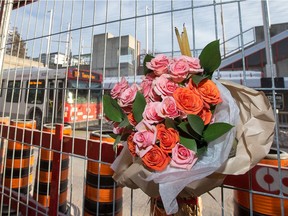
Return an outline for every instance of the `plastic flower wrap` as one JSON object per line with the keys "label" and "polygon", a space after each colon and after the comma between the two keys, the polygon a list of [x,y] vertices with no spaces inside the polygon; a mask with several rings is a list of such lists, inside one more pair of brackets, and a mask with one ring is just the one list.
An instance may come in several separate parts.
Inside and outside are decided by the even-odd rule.
{"label": "plastic flower wrap", "polygon": [[191,57],[190,50],[186,34],[181,38],[177,34],[182,56],[172,58],[161,54],[156,56],[147,55],[143,61],[145,75],[140,85],[135,84],[129,85],[125,78],[115,85],[111,91],[110,95],[104,95],[103,99],[105,116],[112,122],[115,141],[115,145],[122,144],[124,148],[111,167],[115,170],[114,179],[124,185],[134,188],[139,187],[150,196],[161,196],[167,214],[176,213],[178,209],[176,198],[187,185],[201,180],[216,172],[227,160],[236,136],[236,128],[239,118],[239,108],[230,91],[219,82],[212,78],[213,72],[219,67],[221,60],[218,40],[210,43],[205,47],[198,58]]}

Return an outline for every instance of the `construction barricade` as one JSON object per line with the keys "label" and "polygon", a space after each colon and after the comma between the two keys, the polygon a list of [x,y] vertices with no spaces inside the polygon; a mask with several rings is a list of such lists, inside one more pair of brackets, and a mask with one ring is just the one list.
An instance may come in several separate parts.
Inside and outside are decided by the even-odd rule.
{"label": "construction barricade", "polygon": [[[16,191],[20,190],[20,193],[27,194],[32,190],[32,183],[33,181],[32,172],[34,161],[33,148],[30,144],[22,142],[17,142],[13,140],[8,140],[8,144],[6,158],[6,164],[5,171],[3,176],[4,180],[4,185],[9,188]],[[26,119],[28,120],[11,120],[10,124],[19,128],[36,129],[36,121]]]}
{"label": "construction barricade", "polygon": [[[36,176],[34,189],[33,198],[45,207],[50,207],[50,192],[52,177],[53,154],[53,150],[41,149],[39,151],[39,160],[38,160]],[[61,154],[61,167],[60,184],[59,207],[59,212],[65,213],[67,210],[67,196],[68,190],[67,188],[68,184],[69,162],[69,155],[65,154]],[[43,127],[43,131],[48,132],[55,134],[56,127],[52,124],[44,124]],[[72,129],[70,125],[64,125],[63,130],[63,135],[67,135],[72,136]],[[51,138],[52,141],[52,135]]]}
{"label": "construction barricade", "polygon": [[[122,188],[114,181],[112,177],[113,173],[114,173],[109,164],[100,163],[88,160],[87,166],[86,179],[84,205],[85,216],[92,215],[109,215],[122,216]],[[102,141],[110,142],[112,146],[115,140],[108,135],[112,131],[102,131],[102,137],[98,130],[90,133],[90,139],[95,140],[100,140],[102,138]]]}

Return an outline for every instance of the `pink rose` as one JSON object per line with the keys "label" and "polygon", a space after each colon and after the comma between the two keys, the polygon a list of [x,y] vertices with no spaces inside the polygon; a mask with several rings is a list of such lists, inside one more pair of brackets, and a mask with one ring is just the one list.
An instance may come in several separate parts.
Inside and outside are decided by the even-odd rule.
{"label": "pink rose", "polygon": [[171,59],[166,56],[162,54],[158,55],[149,62],[146,63],[146,67],[153,71],[155,74],[155,75],[159,76],[163,74],[168,73],[168,67],[170,63]]}
{"label": "pink rose", "polygon": [[133,138],[134,143],[136,143],[136,144],[140,149],[145,148],[146,148],[151,145],[154,144],[153,141],[154,135],[152,131],[143,131],[139,132],[140,131],[136,132]]}
{"label": "pink rose", "polygon": [[157,106],[157,112],[160,117],[164,118],[168,117],[173,119],[180,116],[179,111],[177,108],[175,100],[173,97],[165,97],[161,103],[160,106]]}
{"label": "pink rose", "polygon": [[149,102],[146,106],[142,115],[144,120],[146,120],[149,124],[158,123],[164,119],[158,115],[157,109],[158,109],[157,107],[161,105],[161,102]]}
{"label": "pink rose", "polygon": [[146,102],[148,103],[150,102],[161,101],[161,96],[156,93],[155,90],[155,79],[152,83],[152,85],[148,95],[148,98],[146,98]]}
{"label": "pink rose", "polygon": [[165,74],[164,74],[159,77],[156,77],[155,81],[155,85],[154,89],[157,94],[163,97],[166,96],[172,96],[174,91],[178,88],[178,85],[174,82],[168,79],[169,76]]}
{"label": "pink rose", "polygon": [[133,102],[134,102],[138,89],[139,91],[139,86],[138,88],[137,84],[132,84],[132,86],[127,88],[127,89],[123,91],[119,97],[118,102],[119,106],[123,108],[123,110],[127,113],[131,112]]}
{"label": "pink rose", "polygon": [[134,136],[133,139],[133,140],[136,144],[136,148],[135,149],[136,153],[139,157],[143,157],[148,151],[152,149],[154,144],[155,144],[157,136],[157,128],[154,126],[149,124],[147,121],[143,120],[137,124],[135,128],[137,131]]}
{"label": "pink rose", "polygon": [[189,65],[186,60],[185,60],[182,58],[177,58],[179,59],[174,59],[174,61],[171,65],[170,63],[170,75],[173,81],[179,83],[183,81],[187,76],[189,72]]}
{"label": "pink rose", "polygon": [[189,73],[194,74],[202,73],[204,70],[201,68],[200,61],[198,58],[195,58],[187,56],[181,56],[180,58],[184,60],[188,63],[189,67]]}
{"label": "pink rose", "polygon": [[156,78],[156,75],[153,73],[150,73],[146,74],[143,80],[146,79],[152,81]]}
{"label": "pink rose", "polygon": [[178,143],[172,150],[172,159],[170,164],[172,168],[173,167],[180,168],[190,170],[197,160],[197,157],[194,151],[191,150]]}
{"label": "pink rose", "polygon": [[148,101],[150,90],[151,92],[153,79],[150,79],[150,76],[146,76],[143,80],[140,85],[141,88],[141,92],[146,100],[147,101]]}
{"label": "pink rose", "polygon": [[129,86],[129,85],[126,79],[124,78],[126,77],[122,77],[121,81],[115,84],[113,88],[112,89],[110,94],[113,99],[115,99],[119,97],[123,91],[127,89]]}

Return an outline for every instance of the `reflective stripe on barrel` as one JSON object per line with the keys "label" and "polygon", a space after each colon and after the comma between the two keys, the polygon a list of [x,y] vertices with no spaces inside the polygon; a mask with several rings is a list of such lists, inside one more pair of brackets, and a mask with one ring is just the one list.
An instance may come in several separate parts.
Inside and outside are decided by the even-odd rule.
{"label": "reflective stripe on barrel", "polygon": [[[86,182],[85,189],[84,208],[85,212],[84,215],[111,215],[122,216],[122,188],[114,181],[112,177],[114,172],[110,167],[110,165],[104,164],[98,162],[88,161],[87,165]],[[106,142],[111,142],[111,146],[115,140],[106,134],[112,133],[112,131],[102,131],[102,140]],[[89,138],[96,140],[100,140],[100,134],[96,132],[92,132]]]}
{"label": "reflective stripe on barrel", "polygon": [[[14,190],[20,190],[21,193],[27,194],[31,190],[33,181],[32,170],[34,162],[33,149],[30,145],[23,143],[16,142],[9,140],[7,146],[6,161],[5,174],[4,185],[13,189]],[[11,125],[21,128],[34,129],[36,128],[36,122],[33,120],[11,120]]]}
{"label": "reflective stripe on barrel", "polygon": [[[53,151],[47,150],[42,148],[39,153],[40,161],[37,165],[37,169],[36,180],[33,197],[36,200],[45,207],[50,207],[50,191],[52,175],[53,155]],[[60,184],[59,207],[59,212],[65,213],[67,210],[68,179],[69,167],[69,155],[65,154],[61,154],[61,165]],[[50,132],[54,135],[56,127],[51,124],[45,124],[43,127],[43,131]],[[70,125],[64,125],[63,131],[63,135],[72,135],[72,129]],[[39,182],[37,179],[39,176]],[[39,170],[39,175],[38,173]]]}

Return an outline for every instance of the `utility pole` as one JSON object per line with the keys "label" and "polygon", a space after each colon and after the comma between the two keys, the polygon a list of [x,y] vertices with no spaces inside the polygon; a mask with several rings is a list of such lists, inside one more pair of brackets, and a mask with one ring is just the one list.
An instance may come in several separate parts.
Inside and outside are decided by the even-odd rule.
{"label": "utility pole", "polygon": [[266,74],[265,72],[266,77],[275,77],[276,75],[275,65],[274,65],[273,61],[272,48],[270,34],[270,26],[271,26],[270,22],[270,18],[269,9],[268,0],[261,0],[262,10],[263,23],[264,33],[265,45],[266,57],[266,61],[267,63],[265,67],[266,67]]}
{"label": "utility pole", "polygon": [[[1,8],[1,13],[2,13],[0,17],[0,81],[2,77],[2,71],[4,59],[5,51],[5,45],[7,38],[9,26],[10,19],[11,13],[13,6],[13,0],[2,0],[0,4]],[[1,88],[1,84],[0,82],[0,86]]]}
{"label": "utility pole", "polygon": [[72,41],[71,36],[71,25],[72,24],[68,23],[68,27],[67,31],[69,32],[67,32],[66,41],[65,52],[65,56],[67,61],[67,65],[70,66],[71,56],[70,57],[71,52],[71,48],[72,44],[71,46]]}
{"label": "utility pole", "polygon": [[148,50],[149,46],[148,41],[149,43],[149,31],[148,33],[149,25],[148,27],[149,22],[148,17],[148,13],[149,9],[147,5],[145,10],[146,10],[145,24],[146,22],[146,54],[148,54]]}
{"label": "utility pole", "polygon": [[222,33],[223,47],[223,53],[225,58],[226,56],[226,47],[225,43],[226,43],[225,35],[224,20],[224,16],[223,9],[222,0],[220,2],[221,18]]}
{"label": "utility pole", "polygon": [[46,12],[50,13],[49,26],[48,32],[47,43],[46,58],[46,64],[47,68],[49,68],[49,64],[50,58],[49,60],[50,46],[51,37],[52,25],[53,11],[52,9]]}

